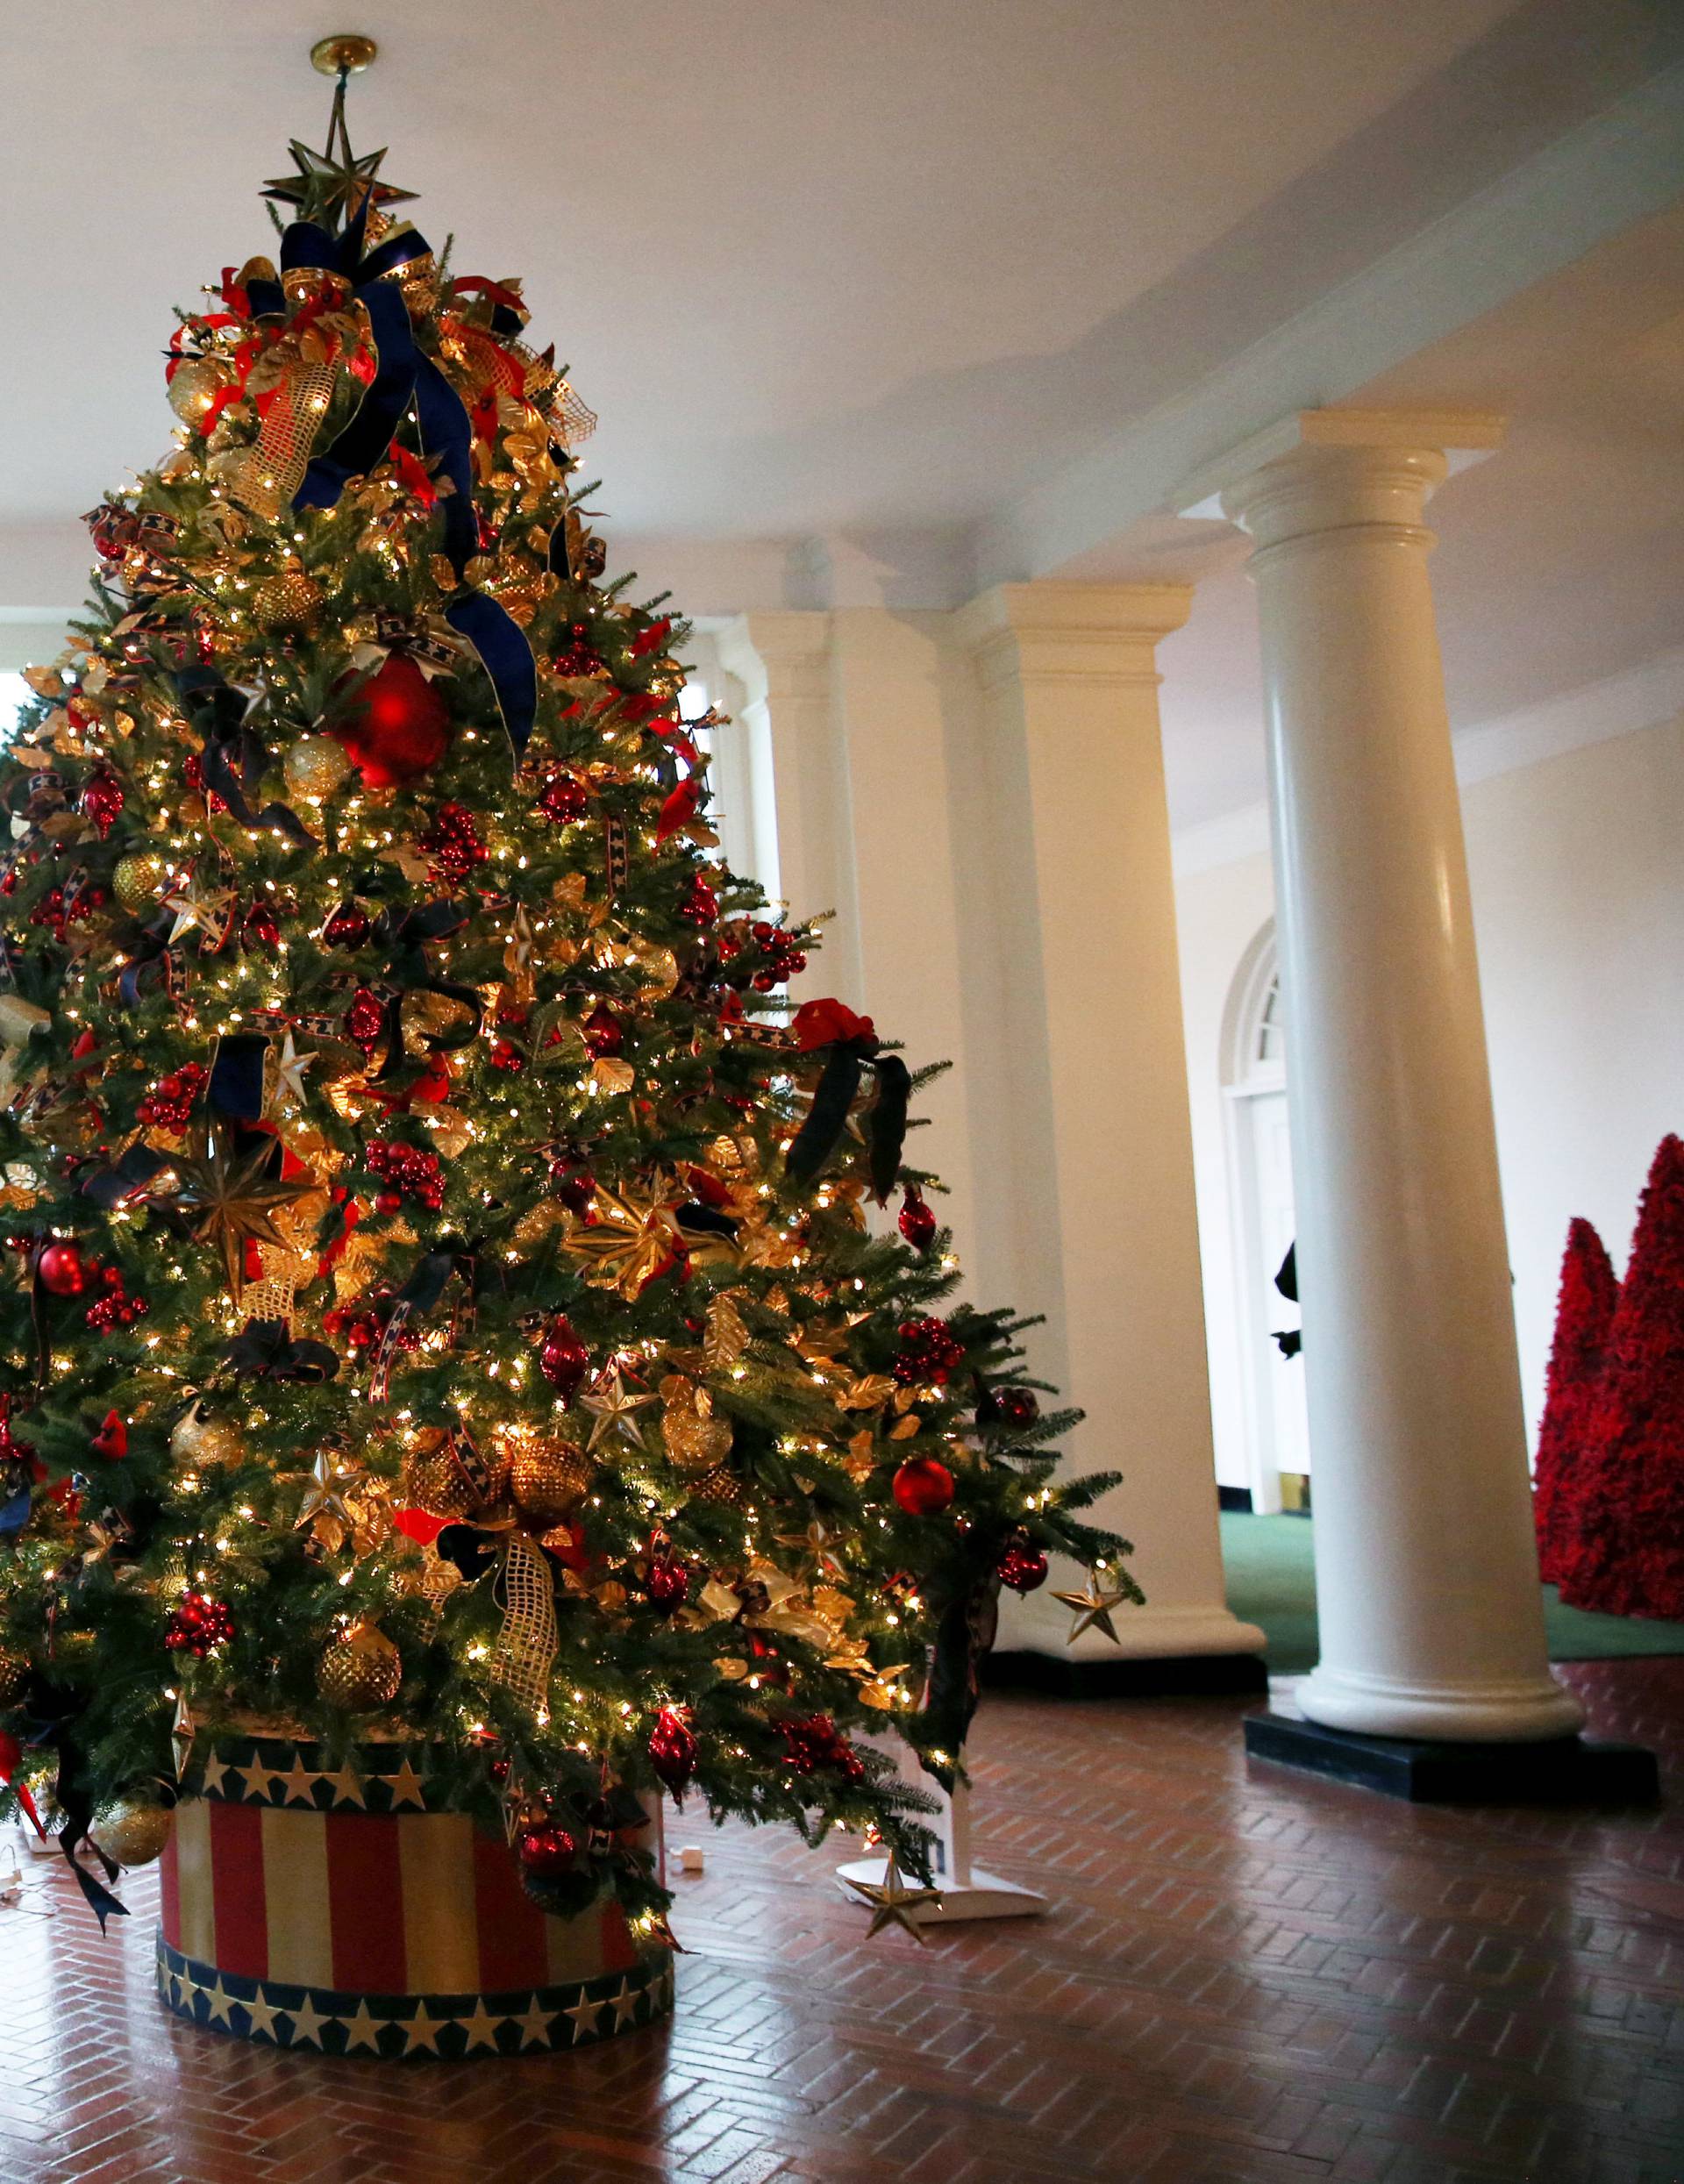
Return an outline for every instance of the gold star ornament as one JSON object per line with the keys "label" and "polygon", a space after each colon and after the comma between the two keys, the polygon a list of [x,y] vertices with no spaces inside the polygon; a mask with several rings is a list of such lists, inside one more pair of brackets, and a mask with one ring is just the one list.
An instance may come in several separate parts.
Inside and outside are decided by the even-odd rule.
{"label": "gold star ornament", "polygon": [[1097,1629],[1115,1643],[1120,1643],[1111,1618],[1112,1611],[1132,1597],[1125,1587],[1112,1588],[1099,1569],[1091,1570],[1086,1587],[1079,1591],[1057,1591],[1052,1596],[1073,1609],[1075,1617],[1067,1642],[1072,1644],[1089,1629]]}
{"label": "gold star ornament", "polygon": [[907,1886],[893,1855],[887,1859],[881,1883],[870,1883],[850,1878],[846,1884],[874,1909],[867,1938],[874,1937],[887,1924],[901,1927],[925,1947],[929,1940],[915,1914],[920,1906],[940,1904],[940,1892],[933,1888]]}
{"label": "gold star ornament", "polygon": [[248,1153],[236,1155],[227,1131],[219,1126],[201,1125],[191,1154],[177,1156],[171,1162],[177,1180],[175,1190],[158,1201],[169,1210],[197,1217],[193,1232],[196,1241],[215,1243],[221,1250],[230,1289],[237,1304],[242,1301],[245,1288],[245,1248],[248,1240],[284,1251],[289,1241],[275,1226],[274,1215],[307,1195],[316,1184],[309,1174],[288,1181],[269,1173],[278,1149],[275,1140],[266,1140]]}

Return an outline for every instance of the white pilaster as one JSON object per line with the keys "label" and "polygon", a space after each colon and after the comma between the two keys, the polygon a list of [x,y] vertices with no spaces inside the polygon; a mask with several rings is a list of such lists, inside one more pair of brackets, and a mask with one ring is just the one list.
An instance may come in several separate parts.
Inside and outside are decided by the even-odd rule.
{"label": "white pilaster", "polygon": [[1286,1005],[1305,1367],[1314,1461],[1321,1662],[1298,1695],[1308,1717],[1339,1728],[1423,1738],[1522,1740],[1571,1732],[1582,1715],[1548,1669],[1533,1540],[1513,1314],[1460,818],[1426,559],[1425,500],[1461,453],[1496,445],[1497,420],[1328,410],[1288,420],[1217,476],[1223,512],[1251,532],[1260,609],[1283,998]]}
{"label": "white pilaster", "polygon": [[[960,611],[957,631],[977,663],[978,716],[967,861],[974,903],[991,922],[995,982],[974,978],[987,1035],[970,1043],[966,1090],[988,1253],[979,1292],[1047,1316],[1028,1338],[1032,1362],[1088,1415],[1068,1445],[1073,1468],[1122,1470],[1126,1482],[1097,1506],[1096,1516],[1135,1541],[1134,1566],[1149,1604],[1117,1616],[1124,1656],[1252,1653],[1264,1638],[1225,1608],[1217,1526],[1169,848],[1157,698],[1156,644],[1186,618],[1191,596],[1184,587],[1046,582],[998,587]],[[1003,1606],[1001,1645],[1065,1655],[1069,1617],[1047,1590]],[[1080,1658],[1117,1659],[1119,1649],[1091,1632],[1074,1649]]]}

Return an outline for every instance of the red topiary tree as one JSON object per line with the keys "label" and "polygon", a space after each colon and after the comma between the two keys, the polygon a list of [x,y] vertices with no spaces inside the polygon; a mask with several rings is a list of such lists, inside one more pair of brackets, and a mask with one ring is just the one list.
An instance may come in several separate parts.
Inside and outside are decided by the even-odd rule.
{"label": "red topiary tree", "polygon": [[1684,1618],[1684,1143],[1669,1134],[1659,1148],[1642,1201],[1630,1258],[1609,1332],[1605,1368],[1578,1475],[1573,1538],[1560,1560],[1561,1596],[1574,1606],[1644,1617]]}
{"label": "red topiary tree", "polygon": [[1571,1553],[1583,1466],[1599,1397],[1605,1353],[1619,1294],[1619,1282],[1596,1228],[1588,1220],[1576,1217],[1571,1224],[1562,1264],[1557,1318],[1548,1371],[1545,1406],[1539,1427],[1534,1482],[1536,1528],[1541,1574],[1547,1582],[1559,1582]]}

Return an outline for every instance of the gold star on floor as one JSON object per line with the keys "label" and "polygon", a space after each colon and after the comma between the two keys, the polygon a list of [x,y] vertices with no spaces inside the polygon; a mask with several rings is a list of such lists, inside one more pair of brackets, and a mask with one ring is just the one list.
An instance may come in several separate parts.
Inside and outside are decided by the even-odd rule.
{"label": "gold star on floor", "polygon": [[846,1884],[874,1909],[867,1938],[874,1937],[884,1926],[893,1923],[903,1928],[923,1945],[928,1946],[928,1938],[915,1915],[918,1906],[940,1903],[940,1891],[927,1888],[907,1888],[896,1859],[891,1856],[886,1862],[881,1883],[870,1883],[849,1878]]}
{"label": "gold star on floor", "polygon": [[283,1180],[268,1172],[277,1147],[269,1138],[246,1154],[236,1154],[226,1130],[206,1124],[197,1131],[192,1153],[175,1156],[170,1163],[177,1178],[175,1191],[161,1195],[157,1203],[173,1210],[199,1216],[193,1232],[196,1242],[215,1242],[221,1249],[229,1287],[237,1304],[242,1300],[245,1285],[245,1247],[248,1239],[285,1250],[288,1240],[275,1225],[273,1214],[306,1196],[316,1185],[310,1176]]}
{"label": "gold star on floor", "polygon": [[256,1988],[253,1998],[240,2005],[247,2011],[249,2021],[249,2037],[262,2038],[275,2041],[275,2020],[281,2012],[267,2002],[260,1983]]}
{"label": "gold star on floor", "polygon": [[614,1432],[641,1451],[646,1448],[640,1425],[634,1416],[637,1410],[659,1400],[655,1394],[628,1395],[617,1368],[580,1398],[582,1407],[592,1414],[596,1422],[592,1427],[588,1445],[589,1452],[595,1452],[603,1439]]}
{"label": "gold star on floor", "polygon": [[359,2000],[357,2010],[343,2021],[346,2036],[346,2052],[364,2046],[377,2053],[379,2049],[380,2022],[374,2019],[368,2009],[366,1997]]}
{"label": "gold star on floor", "polygon": [[1074,1611],[1074,1620],[1067,1643],[1073,1643],[1091,1628],[1098,1630],[1115,1643],[1119,1643],[1110,1612],[1131,1597],[1126,1588],[1110,1589],[1098,1570],[1090,1572],[1086,1588],[1080,1591],[1056,1591],[1052,1596]]}

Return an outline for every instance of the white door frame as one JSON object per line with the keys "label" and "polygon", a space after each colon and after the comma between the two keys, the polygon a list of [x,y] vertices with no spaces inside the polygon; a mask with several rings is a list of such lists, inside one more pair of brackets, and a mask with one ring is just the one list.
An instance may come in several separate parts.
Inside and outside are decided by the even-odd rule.
{"label": "white door frame", "polygon": [[1224,1013],[1221,1046],[1224,1137],[1229,1182],[1232,1273],[1247,1468],[1254,1512],[1277,1515],[1282,1509],[1272,1381],[1276,1365],[1254,1278],[1260,1269],[1267,1277],[1259,1229],[1258,1154],[1252,1103],[1260,1096],[1283,1093],[1288,1088],[1285,1060],[1259,1058],[1265,1017],[1279,972],[1274,920],[1270,921],[1251,942],[1236,973]]}

